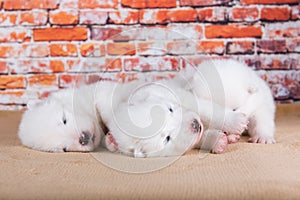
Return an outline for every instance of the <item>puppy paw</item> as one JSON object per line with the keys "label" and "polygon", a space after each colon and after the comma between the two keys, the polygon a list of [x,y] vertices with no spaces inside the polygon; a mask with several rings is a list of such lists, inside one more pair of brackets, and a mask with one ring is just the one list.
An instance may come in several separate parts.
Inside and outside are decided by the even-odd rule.
{"label": "puppy paw", "polygon": [[216,143],[211,152],[217,154],[219,154],[224,153],[224,152],[226,148],[228,143],[227,136],[225,134],[221,134],[216,142]]}
{"label": "puppy paw", "polygon": [[240,135],[238,134],[239,135],[235,134],[229,134],[228,136],[227,134],[227,139],[229,144],[236,143],[240,140]]}
{"label": "puppy paw", "polygon": [[223,127],[223,131],[227,133],[228,135],[232,134],[237,135],[241,135],[247,128],[249,122],[247,117],[244,113],[231,111],[233,112],[228,112],[225,117],[224,125]]}
{"label": "puppy paw", "polygon": [[118,151],[118,145],[115,140],[113,136],[109,133],[108,132],[105,136],[105,145],[107,149],[111,152],[115,152]]}
{"label": "puppy paw", "polygon": [[251,138],[249,138],[248,142],[254,143],[269,144],[275,144],[276,142],[274,138],[272,137],[271,137],[255,136]]}

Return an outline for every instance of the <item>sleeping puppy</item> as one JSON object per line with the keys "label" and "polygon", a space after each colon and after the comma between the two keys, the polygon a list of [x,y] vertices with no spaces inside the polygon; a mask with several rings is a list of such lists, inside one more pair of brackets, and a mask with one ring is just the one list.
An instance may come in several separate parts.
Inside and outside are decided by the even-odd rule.
{"label": "sleeping puppy", "polygon": [[[251,69],[247,66],[234,60],[212,60],[210,61],[205,61],[195,68],[189,68],[181,73],[189,80],[186,88],[194,92],[198,98],[208,100],[232,110],[239,112],[244,113],[249,121],[248,130],[250,137],[249,142],[268,144],[275,143],[274,135],[275,129],[274,119],[275,109],[274,101],[270,90],[266,83]],[[230,143],[236,142],[240,139],[241,132],[232,133],[228,132],[228,139]]]}
{"label": "sleeping puppy", "polygon": [[[22,117],[19,127],[18,135],[23,145],[38,150],[52,152],[63,152],[74,151],[87,152],[92,151],[99,146],[101,139],[106,131],[106,128],[100,116],[109,114],[112,107],[112,103],[107,97],[113,98],[116,105],[128,98],[126,96],[136,83],[128,83],[124,84],[107,81],[102,81],[97,83],[76,88],[65,89],[51,94],[47,99],[38,101],[31,104]],[[96,110],[96,102],[98,106]]]}
{"label": "sleeping puppy", "polygon": [[[182,155],[190,149],[204,145],[206,150],[210,150],[214,153],[223,153],[227,145],[227,136],[220,130],[207,130],[209,123],[206,125],[202,123],[202,118],[209,121],[213,116],[212,112],[214,106],[208,101],[198,99],[190,92],[177,85],[177,79],[170,81],[163,81],[155,83],[147,83],[134,90],[126,103],[124,102],[118,106],[110,116],[106,115],[109,118],[103,118],[104,123],[108,126],[109,132],[106,136],[104,141],[107,148],[113,152],[120,152],[127,155],[137,157],[172,156]],[[215,112],[220,115],[221,123],[213,123],[215,128],[223,129],[230,132],[242,132],[246,127],[247,121],[243,114],[229,110],[225,110],[219,106],[219,111]],[[205,140],[202,139],[203,131],[205,131]],[[210,144],[206,143],[202,141],[210,141]]]}

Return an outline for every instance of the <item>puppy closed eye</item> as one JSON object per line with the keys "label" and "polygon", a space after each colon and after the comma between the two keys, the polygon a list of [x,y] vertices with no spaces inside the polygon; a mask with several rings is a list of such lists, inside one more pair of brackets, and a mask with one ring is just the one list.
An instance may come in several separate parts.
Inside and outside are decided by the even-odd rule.
{"label": "puppy closed eye", "polygon": [[65,126],[67,124],[67,120],[64,114],[62,120],[62,121]]}
{"label": "puppy closed eye", "polygon": [[167,135],[164,141],[164,144],[167,144],[171,139],[172,138],[168,135],[168,137]]}

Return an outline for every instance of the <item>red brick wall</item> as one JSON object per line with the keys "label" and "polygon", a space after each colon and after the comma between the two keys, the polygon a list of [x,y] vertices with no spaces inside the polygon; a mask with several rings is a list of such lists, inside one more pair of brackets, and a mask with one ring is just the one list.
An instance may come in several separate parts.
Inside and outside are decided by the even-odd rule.
{"label": "red brick wall", "polygon": [[122,80],[127,81],[142,76],[159,79],[170,77],[178,70],[192,63],[198,63],[205,59],[215,57],[230,57],[241,61],[256,69],[261,76],[269,83],[277,100],[283,102],[293,102],[300,99],[300,11],[299,0],[243,0],[237,1],[221,0],[46,0],[0,0],[0,109],[22,109],[29,99],[42,98],[47,96],[50,92],[76,84],[89,83],[102,79]]}

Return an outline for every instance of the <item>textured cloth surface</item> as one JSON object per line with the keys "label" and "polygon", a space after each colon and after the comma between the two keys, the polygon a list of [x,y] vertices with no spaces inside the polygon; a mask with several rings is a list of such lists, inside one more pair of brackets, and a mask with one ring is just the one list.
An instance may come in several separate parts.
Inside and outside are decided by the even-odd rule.
{"label": "textured cloth surface", "polygon": [[[276,144],[272,145],[251,144],[247,142],[247,136],[243,136],[242,140],[236,144],[230,144],[224,154],[217,155],[209,154],[195,150],[178,158],[135,159],[101,150],[95,153],[49,153],[32,150],[22,146],[17,136],[17,131],[22,112],[0,112],[0,124],[1,128],[0,139],[0,199],[7,199],[117,199],[203,199],[300,199],[300,107],[297,103],[293,105],[279,105],[276,118]],[[136,173],[127,173],[119,170],[134,172]],[[147,173],[137,173],[147,171]]]}

